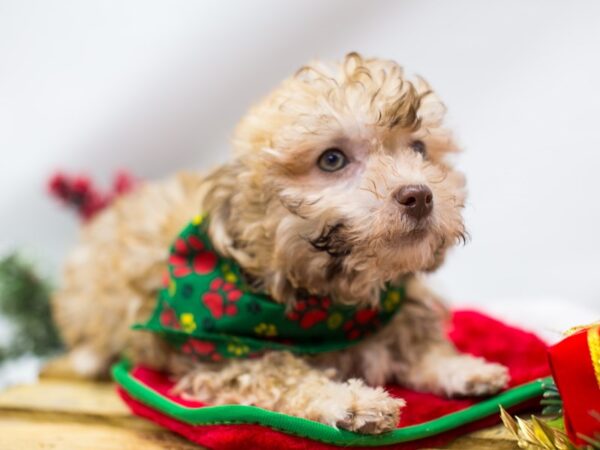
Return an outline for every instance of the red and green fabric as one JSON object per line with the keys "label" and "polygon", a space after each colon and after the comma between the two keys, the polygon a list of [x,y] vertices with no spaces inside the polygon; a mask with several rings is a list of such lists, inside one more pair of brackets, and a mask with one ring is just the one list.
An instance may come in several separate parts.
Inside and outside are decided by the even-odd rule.
{"label": "red and green fabric", "polygon": [[[407,403],[397,429],[380,435],[364,435],[249,405],[207,405],[172,393],[173,381],[169,375],[143,367],[131,367],[125,362],[115,365],[113,372],[121,396],[134,413],[157,423],[206,448],[218,450],[257,449],[327,450],[348,446],[356,450],[376,447],[388,450],[408,450],[440,445],[461,434],[497,422],[499,405],[510,411],[538,405],[543,389],[543,378],[549,374],[546,345],[534,335],[508,326],[476,312],[455,312],[449,336],[459,350],[503,364],[509,368],[511,379],[509,389],[491,398],[451,399],[413,391],[397,385],[385,386],[391,395],[405,399]],[[250,291],[239,267],[233,261],[218,254],[207,237],[207,221],[198,216],[180,235],[172,247],[165,287],[159,294],[155,311],[148,322],[135,328],[159,333],[169,342],[198,360],[218,361],[227,358],[253,357],[267,350],[287,350],[301,355],[342,349],[354,344],[384,325],[402,306],[404,295],[402,286],[388,286],[377,309],[338,306],[326,297],[302,296],[289,311],[265,295]]]}
{"label": "red and green fabric", "polygon": [[207,449],[220,450],[259,450],[278,449],[301,450],[332,450],[341,448],[364,449],[407,450],[442,446],[459,435],[499,422],[499,404],[512,413],[539,407],[539,399],[543,391],[544,378],[549,375],[546,344],[532,334],[507,325],[474,311],[457,311],[453,315],[448,335],[460,351],[482,357],[508,366],[511,378],[508,389],[492,397],[451,399],[427,393],[416,392],[398,385],[389,385],[385,387],[392,396],[404,398],[407,402],[396,430],[379,435],[362,435],[308,420],[247,405],[227,405],[213,406],[172,394],[173,381],[168,375],[143,367],[131,367],[124,362],[113,367],[113,375],[119,386],[119,393],[133,412],[177,433]]}
{"label": "red and green fabric", "polygon": [[185,353],[199,360],[217,361],[227,358],[245,358],[257,356],[267,350],[285,350],[298,354],[311,354],[347,348],[385,325],[401,307],[404,294],[402,286],[388,285],[381,295],[378,308],[359,308],[335,304],[330,298],[306,294],[298,298],[290,309],[275,302],[266,294],[254,292],[247,286],[239,265],[232,260],[221,256],[215,250],[207,234],[207,220],[198,215],[180,234],[171,249],[168,274],[164,288],[159,292],[156,309],[147,323],[134,326],[135,328],[159,333],[169,342]]}

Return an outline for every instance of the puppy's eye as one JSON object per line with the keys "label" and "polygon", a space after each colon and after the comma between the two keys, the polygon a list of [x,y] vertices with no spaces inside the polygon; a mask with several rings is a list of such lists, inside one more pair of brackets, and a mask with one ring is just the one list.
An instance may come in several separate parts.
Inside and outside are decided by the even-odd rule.
{"label": "puppy's eye", "polygon": [[427,152],[425,143],[420,140],[416,140],[411,142],[410,147],[416,152],[420,154],[424,157],[425,157]]}
{"label": "puppy's eye", "polygon": [[340,149],[336,148],[331,148],[324,151],[320,156],[318,160],[318,165],[321,170],[328,172],[332,172],[337,171],[341,169],[347,165],[348,160],[344,153]]}

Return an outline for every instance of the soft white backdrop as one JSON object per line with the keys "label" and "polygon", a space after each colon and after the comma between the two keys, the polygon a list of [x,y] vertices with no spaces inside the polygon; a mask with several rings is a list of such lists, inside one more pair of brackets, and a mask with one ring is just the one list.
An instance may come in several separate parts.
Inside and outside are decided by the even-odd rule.
{"label": "soft white backdrop", "polygon": [[77,221],[45,196],[44,182],[56,168],[88,173],[106,183],[115,169],[126,168],[142,178],[159,178],[181,168],[206,168],[228,157],[230,131],[246,109],[276,83],[311,58],[338,58],[350,50],[398,60],[411,72],[424,75],[447,101],[450,121],[465,149],[459,164],[467,173],[471,192],[465,216],[473,241],[456,251],[432,281],[456,305],[475,305],[552,336],[575,322],[589,322],[600,317],[600,179],[598,175],[600,164],[600,1],[507,0],[500,2],[473,0],[354,1],[350,0],[256,1],[54,1],[0,0],[0,253],[19,248],[53,277],[64,253],[76,237]]}

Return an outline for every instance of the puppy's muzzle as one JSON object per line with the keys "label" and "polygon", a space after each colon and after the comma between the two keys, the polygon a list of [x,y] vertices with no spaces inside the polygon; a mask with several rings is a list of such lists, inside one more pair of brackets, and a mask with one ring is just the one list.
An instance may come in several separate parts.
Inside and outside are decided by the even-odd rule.
{"label": "puppy's muzzle", "polygon": [[428,216],[433,211],[433,195],[430,189],[424,185],[408,185],[400,188],[393,194],[394,198],[403,209],[403,213],[411,217],[416,220],[421,220]]}

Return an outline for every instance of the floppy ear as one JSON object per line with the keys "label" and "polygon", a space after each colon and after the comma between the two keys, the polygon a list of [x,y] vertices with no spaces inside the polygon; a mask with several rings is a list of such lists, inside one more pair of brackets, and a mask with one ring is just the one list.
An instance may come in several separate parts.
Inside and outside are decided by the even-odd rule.
{"label": "floppy ear", "polygon": [[234,219],[234,211],[233,204],[235,195],[240,192],[240,185],[239,176],[242,171],[241,166],[236,160],[218,167],[209,173],[204,179],[202,185],[203,194],[202,209],[202,213],[210,218],[209,225],[209,233],[213,244],[218,252],[225,256],[233,256],[235,249],[236,232],[232,222]]}
{"label": "floppy ear", "polygon": [[203,213],[209,217],[208,233],[215,248],[221,255],[234,259],[241,267],[249,282],[257,289],[269,292],[274,299],[284,301],[293,294],[294,290],[282,272],[272,267],[274,251],[274,226],[279,223],[280,216],[274,212],[273,204],[280,205],[279,201],[273,202],[273,198],[263,185],[263,177],[254,173],[242,160],[238,159],[219,167],[206,176],[204,182]]}
{"label": "floppy ear", "polygon": [[421,121],[421,125],[426,128],[431,127],[437,127],[441,126],[447,110],[446,107],[439,97],[432,89],[428,82],[420,76],[417,76],[413,84],[420,98],[420,106],[417,114]]}
{"label": "floppy ear", "polygon": [[420,121],[420,126],[425,132],[421,139],[426,142],[428,155],[435,160],[444,161],[448,153],[460,152],[460,148],[455,141],[452,132],[444,126],[444,121],[447,109],[437,94],[433,91],[428,83],[422,77],[416,77],[413,84],[420,98],[420,105],[417,114]]}

